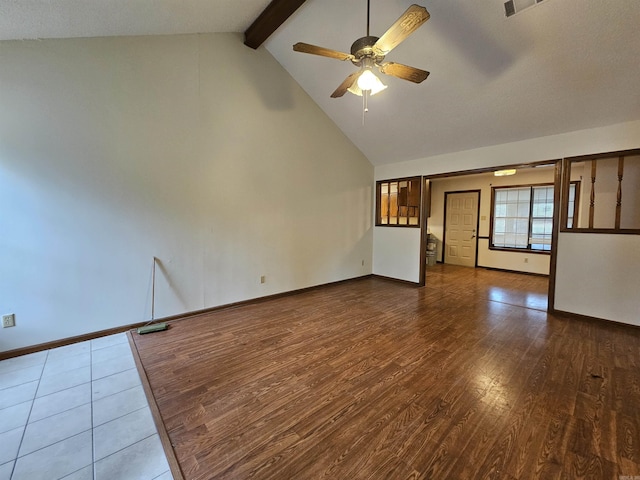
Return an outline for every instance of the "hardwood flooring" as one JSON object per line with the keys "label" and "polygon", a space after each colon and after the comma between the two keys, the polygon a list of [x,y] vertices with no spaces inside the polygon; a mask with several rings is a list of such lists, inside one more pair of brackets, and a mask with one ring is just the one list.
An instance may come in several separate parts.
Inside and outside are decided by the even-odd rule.
{"label": "hardwood flooring", "polygon": [[133,337],[185,479],[583,479],[619,479],[620,475],[640,476],[640,329],[611,323],[549,316],[545,311],[547,278],[485,270],[440,265],[428,268],[426,288],[417,288],[376,278],[366,278],[172,323],[168,331]]}

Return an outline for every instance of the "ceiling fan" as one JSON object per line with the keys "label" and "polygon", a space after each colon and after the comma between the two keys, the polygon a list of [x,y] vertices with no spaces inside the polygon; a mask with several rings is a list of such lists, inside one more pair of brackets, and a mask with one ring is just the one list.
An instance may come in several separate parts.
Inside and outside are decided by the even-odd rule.
{"label": "ceiling fan", "polygon": [[375,65],[381,73],[419,84],[427,78],[429,72],[413,67],[393,62],[383,62],[387,54],[430,18],[426,8],[418,5],[411,5],[381,37],[370,36],[369,29],[370,7],[370,0],[367,0],[367,34],[354,42],[351,47],[350,54],[305,43],[299,42],[292,46],[294,51],[318,55],[345,61],[348,60],[361,69],[348,76],[336,90],[331,94],[332,98],[342,97],[347,91],[360,96],[373,95],[387,88],[372,71]]}

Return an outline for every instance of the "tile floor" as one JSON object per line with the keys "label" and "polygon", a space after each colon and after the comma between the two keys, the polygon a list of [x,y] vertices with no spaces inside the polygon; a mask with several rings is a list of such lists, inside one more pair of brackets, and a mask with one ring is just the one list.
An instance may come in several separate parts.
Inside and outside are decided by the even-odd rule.
{"label": "tile floor", "polygon": [[125,333],[0,361],[0,480],[57,480],[173,480],[144,392]]}

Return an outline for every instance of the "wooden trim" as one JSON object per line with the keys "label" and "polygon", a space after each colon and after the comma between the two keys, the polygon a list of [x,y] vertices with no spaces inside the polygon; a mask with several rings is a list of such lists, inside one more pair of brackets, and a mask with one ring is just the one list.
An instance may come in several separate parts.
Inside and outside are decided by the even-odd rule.
{"label": "wooden trim", "polygon": [[101,337],[125,332],[148,324],[151,321],[146,321],[112,328],[61,339],[16,349],[0,352],[0,361],[10,358],[21,356],[41,351],[60,347]]}
{"label": "wooden trim", "polygon": [[622,322],[585,315],[559,310],[555,310],[551,312],[554,316],[586,321],[599,323],[604,322],[609,325],[622,328],[626,328],[630,327],[636,329],[640,329],[640,325],[636,325],[628,323]]}
{"label": "wooden trim", "polygon": [[127,334],[128,340],[142,384],[158,434],[162,444],[164,452],[174,480],[184,480],[184,476],[179,464],[174,450],[152,390],[146,372],[142,363],[140,357],[137,347],[133,339],[130,330]]}
{"label": "wooden trim", "polygon": [[550,254],[553,247],[553,239],[552,241],[551,250],[539,250],[528,248],[521,249],[513,247],[495,247],[492,242],[493,238],[495,203],[495,190],[500,189],[529,188],[531,194],[529,214],[528,240],[528,246],[532,234],[533,212],[533,189],[536,187],[543,187],[554,186],[554,216],[558,206],[555,202],[555,195],[557,188],[553,182],[544,182],[544,183],[509,185],[491,186],[490,220],[489,239],[488,249],[491,250],[538,254]]}
{"label": "wooden trim", "polygon": [[406,280],[385,276],[377,274],[372,274],[371,277],[386,281],[403,284],[408,286],[417,287],[422,287],[425,285],[422,285],[418,282],[413,282]]}
{"label": "wooden trim", "polygon": [[407,224],[376,224],[375,227],[384,227],[403,228],[420,228],[420,224],[405,225]]}
{"label": "wooden trim", "polygon": [[[417,224],[409,224],[409,214],[408,201],[406,216],[406,224],[390,224],[391,211],[390,192],[392,182],[398,185],[398,190],[396,195],[397,213],[397,218],[400,219],[400,182],[407,182],[407,200],[409,195],[408,189],[414,182],[418,184],[419,191],[418,198],[421,198],[423,189],[421,176],[408,177],[380,180],[376,180],[376,187],[375,210],[376,214],[374,223],[376,227],[381,227],[420,228],[422,215],[422,202],[419,200],[418,209],[419,207]],[[389,203],[388,201],[389,208],[387,212],[387,224],[381,222],[382,213],[380,204],[381,202],[381,184],[388,184]]]}
{"label": "wooden trim", "polygon": [[305,3],[305,0],[272,0],[270,4],[265,8],[248,29],[244,32],[245,38],[244,44],[252,48],[256,49],[262,45],[301,5]]}
{"label": "wooden trim", "polygon": [[616,201],[615,226],[616,230],[620,230],[621,220],[622,196],[622,184],[624,169],[624,156],[619,156],[618,161],[618,170],[617,174],[618,178],[618,183]]}
{"label": "wooden trim", "polygon": [[156,319],[152,321],[139,322],[103,330],[57,340],[26,347],[0,352],[0,361],[7,359],[67,345],[106,336],[129,331],[151,323],[178,321],[207,314],[221,310],[256,304],[275,299],[307,292],[329,286],[358,281],[375,276],[372,274],[369,274],[361,276],[337,281],[265,296],[246,300],[183,313]]}
{"label": "wooden trim", "polygon": [[610,158],[622,156],[635,156],[640,155],[640,148],[635,149],[626,150],[609,152],[570,157],[566,157],[567,160],[571,162],[580,162],[601,159],[606,158]]}
{"label": "wooden trim", "polygon": [[480,214],[481,198],[482,192],[480,188],[477,192],[477,203],[476,222],[474,235],[475,237],[475,257],[474,268],[478,266],[479,242],[478,236],[479,230]]}
{"label": "wooden trim", "polygon": [[526,248],[521,249],[512,247],[496,247],[489,244],[488,247],[489,250],[498,251],[502,251],[518,253],[522,253],[538,255],[538,254],[547,255],[551,255],[551,250],[538,250]]}
{"label": "wooden trim", "polygon": [[381,206],[380,202],[381,196],[381,184],[380,182],[376,182],[376,186],[374,202],[375,210],[375,217],[374,224],[378,225],[377,224],[378,221],[381,217]]}
{"label": "wooden trim", "polygon": [[589,216],[589,229],[593,229],[594,227],[595,198],[595,192],[596,174],[597,168],[595,160],[591,160],[591,188],[590,193]]}
{"label": "wooden trim", "polygon": [[539,187],[554,186],[554,182],[545,182],[541,183],[518,184],[502,185],[491,185],[492,190],[493,189],[501,189],[516,188]]}
{"label": "wooden trim", "polygon": [[422,179],[421,220],[420,224],[421,228],[420,247],[419,285],[423,287],[426,285],[426,251],[428,239],[428,218],[430,217],[431,205],[431,189],[430,180],[426,179]]}
{"label": "wooden trim", "polygon": [[[573,228],[567,228],[566,221],[566,214],[564,211],[567,208],[565,194],[563,193],[563,216],[560,231],[564,233],[590,233],[619,235],[617,234],[636,235],[640,234],[640,229],[602,228],[594,227],[593,219],[595,203],[595,189],[594,191],[596,160],[618,158],[619,196],[620,210],[616,204],[616,225],[618,225],[618,209],[621,213],[622,201],[621,182],[620,177],[623,173],[624,166],[620,162],[624,163],[624,158],[630,156],[640,156],[640,148],[627,150],[609,152],[565,158],[567,175],[570,175],[571,167],[574,162],[592,162],[591,167],[592,186],[588,221],[589,227],[585,228],[577,228],[575,220]],[[563,181],[563,192],[568,192],[568,184],[571,183],[568,178]]]}
{"label": "wooden trim", "polygon": [[552,166],[561,159],[552,159],[543,161],[531,162],[522,164],[513,164],[498,166],[486,167],[468,170],[456,171],[452,172],[428,175],[424,178],[433,179],[439,179],[485,173],[491,173],[497,170],[510,169],[520,169],[537,167],[542,166]]}
{"label": "wooden trim", "polygon": [[[581,193],[581,180],[571,181],[569,178],[569,186],[566,191],[567,193],[566,201],[561,208],[568,209],[568,192],[571,185],[575,185],[574,198],[574,208],[572,220],[572,227],[578,223],[580,208],[580,203],[579,201]],[[565,214],[566,217],[563,224],[559,225],[562,227],[567,228],[568,216],[568,210]],[[560,231],[563,231],[561,227]]]}
{"label": "wooden trim", "polygon": [[620,234],[627,235],[640,235],[640,229],[623,229],[615,230],[617,229],[597,228],[574,228],[570,229],[564,228],[566,229],[560,230],[564,233],[588,233],[607,234],[616,235]]}
{"label": "wooden trim", "polygon": [[[549,275],[540,273],[522,271],[502,268],[485,266],[479,265],[478,268],[486,269],[486,270],[506,272],[512,273],[516,273],[526,275],[541,277],[549,277]],[[532,308],[530,307],[525,307],[528,308]]]}
{"label": "wooden trim", "polygon": [[[570,171],[565,171],[566,161],[558,161],[554,168],[554,209],[552,219],[551,255],[549,269],[549,279],[547,301],[547,311],[552,313],[555,303],[555,292],[557,264],[557,252],[559,233],[559,229],[562,216],[561,213],[564,204],[562,196],[568,194],[569,188],[564,191],[562,187],[563,179],[563,173],[568,179]],[[566,206],[565,209],[564,207],[566,217]]]}

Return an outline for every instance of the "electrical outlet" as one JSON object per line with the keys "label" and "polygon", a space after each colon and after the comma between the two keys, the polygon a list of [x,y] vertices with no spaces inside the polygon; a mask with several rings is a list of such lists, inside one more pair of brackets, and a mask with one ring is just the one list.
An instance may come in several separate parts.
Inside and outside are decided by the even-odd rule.
{"label": "electrical outlet", "polygon": [[13,314],[2,315],[2,324],[3,328],[12,327],[16,326],[15,325],[15,315]]}
{"label": "electrical outlet", "polygon": [[365,264],[365,260],[363,259],[361,263],[362,266],[366,265]]}
{"label": "electrical outlet", "polygon": [[263,284],[266,282],[266,276],[264,275],[263,274],[260,278],[260,283]]}
{"label": "electrical outlet", "polygon": [[528,263],[529,261],[528,257],[525,257],[524,259],[524,263]]}

